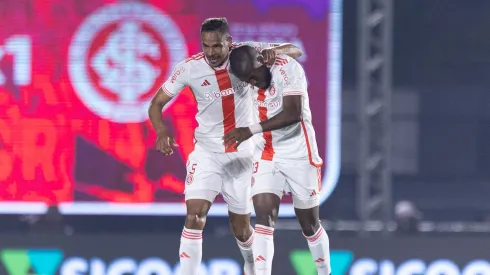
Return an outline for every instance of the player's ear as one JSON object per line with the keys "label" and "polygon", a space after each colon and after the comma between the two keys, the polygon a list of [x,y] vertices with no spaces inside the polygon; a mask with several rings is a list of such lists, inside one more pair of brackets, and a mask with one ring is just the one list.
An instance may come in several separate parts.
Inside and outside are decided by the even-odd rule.
{"label": "player's ear", "polygon": [[257,60],[256,61],[260,63],[258,66],[256,65],[258,64],[254,63],[255,68],[256,67],[260,66],[262,64],[264,64],[264,58],[262,54],[258,54],[257,56]]}
{"label": "player's ear", "polygon": [[232,37],[230,34],[227,39],[227,41],[231,47],[233,40],[232,42]]}

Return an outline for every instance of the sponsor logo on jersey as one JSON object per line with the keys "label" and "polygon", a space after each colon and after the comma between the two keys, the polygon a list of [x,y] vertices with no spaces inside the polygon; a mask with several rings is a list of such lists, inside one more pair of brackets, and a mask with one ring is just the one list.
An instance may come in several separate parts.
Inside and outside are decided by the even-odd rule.
{"label": "sponsor logo on jersey", "polygon": [[235,92],[233,88],[231,88],[221,91],[214,91],[210,93],[205,93],[205,99],[208,100],[215,100],[217,99],[225,96],[234,94]]}
{"label": "sponsor logo on jersey", "polygon": [[258,107],[264,107],[270,109],[272,109],[277,108],[281,106],[281,101],[276,101],[268,102],[256,100],[254,100],[254,105]]}
{"label": "sponsor logo on jersey", "polygon": [[184,72],[186,71],[185,67],[180,67],[176,69],[175,69],[171,78],[170,82],[173,84],[179,75],[180,75]]}
{"label": "sponsor logo on jersey", "polygon": [[285,85],[289,85],[290,83],[289,78],[284,69],[282,67],[280,70],[280,73],[283,79]]}

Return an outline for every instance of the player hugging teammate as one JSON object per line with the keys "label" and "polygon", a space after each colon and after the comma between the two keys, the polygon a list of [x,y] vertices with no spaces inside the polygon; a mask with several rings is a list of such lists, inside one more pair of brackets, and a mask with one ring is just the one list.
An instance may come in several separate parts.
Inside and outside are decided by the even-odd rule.
{"label": "player hugging teammate", "polygon": [[[181,90],[188,86],[194,94],[198,106],[195,150],[188,156],[187,173],[193,177],[193,183],[185,186],[185,197],[187,212],[179,253],[182,275],[197,275],[202,257],[202,231],[205,225],[207,214],[216,196],[221,192],[228,206],[231,228],[244,259],[244,272],[249,275],[270,274],[274,251],[273,234],[281,197],[284,190],[291,190],[296,213],[318,269],[318,274],[330,274],[328,236],[319,222],[318,207],[319,203],[318,194],[321,186],[320,171],[322,161],[319,156],[311,120],[305,76],[301,65],[294,60],[303,54],[300,49],[290,44],[273,44],[258,42],[247,42],[233,45],[226,18],[211,18],[204,21],[201,27],[201,34],[203,51],[179,63],[173,72],[179,72],[165,82],[154,96],[149,108],[149,116],[157,136],[156,149],[167,155],[174,153],[172,147],[177,145],[162,119],[162,110]],[[255,229],[250,225],[251,195],[257,216]],[[251,187],[252,176],[256,183]]]}

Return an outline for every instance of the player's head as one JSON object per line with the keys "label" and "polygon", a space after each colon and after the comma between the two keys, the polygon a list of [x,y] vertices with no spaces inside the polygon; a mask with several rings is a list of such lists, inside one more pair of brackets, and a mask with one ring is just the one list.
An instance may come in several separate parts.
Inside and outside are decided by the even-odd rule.
{"label": "player's head", "polygon": [[231,46],[232,42],[232,38],[229,33],[229,27],[226,18],[208,18],[202,23],[201,28],[201,35],[203,51],[209,63],[213,67],[217,67],[221,65],[225,61],[228,56]]}
{"label": "player's head", "polygon": [[259,59],[260,53],[252,47],[247,45],[246,45],[235,48],[230,55],[230,66],[232,73],[242,81],[247,82],[253,85],[262,89],[266,89],[271,85],[272,75],[269,68],[265,65],[260,62]]}

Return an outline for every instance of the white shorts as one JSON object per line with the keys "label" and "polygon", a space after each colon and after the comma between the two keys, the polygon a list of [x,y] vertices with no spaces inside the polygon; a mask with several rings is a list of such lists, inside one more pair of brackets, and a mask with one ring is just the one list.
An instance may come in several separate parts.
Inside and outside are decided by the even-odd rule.
{"label": "white shorts", "polygon": [[251,183],[253,159],[251,151],[242,151],[227,153],[216,153],[206,151],[196,144],[196,148],[189,156],[187,164],[187,176],[185,182],[185,199],[204,199],[213,202],[217,194],[221,192],[230,212],[238,214],[247,214],[251,212],[252,203],[251,200]]}
{"label": "white shorts", "polygon": [[317,167],[307,163],[280,163],[259,159],[254,161],[252,184],[252,196],[263,193],[272,193],[282,198],[283,194],[291,192],[293,200],[294,207],[300,209],[309,209],[319,205],[319,197],[322,185],[321,176],[321,167]]}

